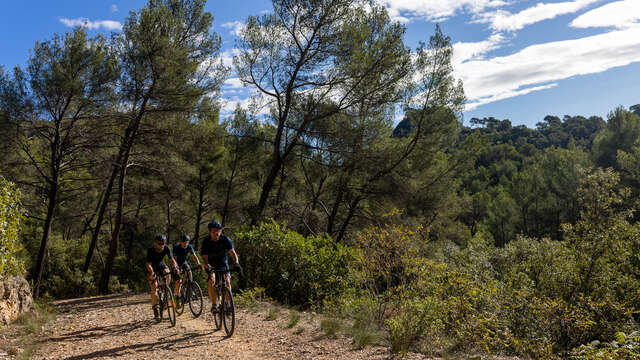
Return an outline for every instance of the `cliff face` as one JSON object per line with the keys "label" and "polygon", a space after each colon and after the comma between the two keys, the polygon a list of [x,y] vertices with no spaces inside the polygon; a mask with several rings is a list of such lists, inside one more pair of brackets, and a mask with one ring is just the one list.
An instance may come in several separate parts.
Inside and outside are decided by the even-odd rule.
{"label": "cliff face", "polygon": [[0,283],[0,323],[8,324],[14,321],[22,314],[32,309],[33,307],[33,300],[29,284],[23,277],[12,277],[5,281]]}

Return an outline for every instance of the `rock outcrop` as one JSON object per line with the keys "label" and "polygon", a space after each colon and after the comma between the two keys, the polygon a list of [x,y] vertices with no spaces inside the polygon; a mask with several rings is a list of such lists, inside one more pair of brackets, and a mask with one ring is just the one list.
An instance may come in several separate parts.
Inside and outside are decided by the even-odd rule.
{"label": "rock outcrop", "polygon": [[33,308],[33,300],[30,287],[27,281],[22,277],[13,277],[0,283],[0,323],[8,324],[16,320],[19,316]]}

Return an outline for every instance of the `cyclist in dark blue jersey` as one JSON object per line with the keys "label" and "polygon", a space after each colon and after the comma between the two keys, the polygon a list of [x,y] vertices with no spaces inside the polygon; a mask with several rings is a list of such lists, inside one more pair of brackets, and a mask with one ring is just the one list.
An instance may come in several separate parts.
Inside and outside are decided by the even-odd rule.
{"label": "cyclist in dark blue jersey", "polygon": [[[195,263],[205,272],[205,267],[201,264],[190,242],[190,237],[184,233],[180,238],[180,242],[173,247],[173,254],[180,269],[191,276],[191,268],[188,262],[188,258],[190,254]],[[178,277],[175,282],[174,289],[175,290],[174,294],[177,298],[180,293],[182,283],[182,279]]]}
{"label": "cyclist in dark blue jersey", "polygon": [[180,271],[174,258],[167,244],[167,240],[165,236],[159,233],[155,238],[154,244],[148,249],[146,261],[147,278],[149,282],[151,290],[151,300],[155,319],[159,317],[157,291],[158,284],[155,278],[155,273],[164,274],[164,275],[169,283],[170,270],[169,270],[164,262],[164,258],[168,257],[177,274]]}
{"label": "cyclist in dark blue jersey", "polygon": [[228,259],[229,255],[237,268],[242,269],[239,264],[239,260],[233,244],[230,238],[222,233],[222,226],[218,221],[214,221],[208,224],[209,234],[203,241],[201,250],[201,254],[204,262],[208,267],[210,271],[210,275],[208,283],[208,293],[212,304],[211,311],[215,313],[218,309],[217,299],[215,287],[215,275],[214,271],[218,271],[224,273],[224,281],[226,286],[231,290],[230,275],[229,270]]}

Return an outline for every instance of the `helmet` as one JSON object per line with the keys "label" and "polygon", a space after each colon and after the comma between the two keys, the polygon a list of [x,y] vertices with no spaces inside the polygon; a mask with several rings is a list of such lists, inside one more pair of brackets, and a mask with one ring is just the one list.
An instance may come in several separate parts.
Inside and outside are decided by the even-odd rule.
{"label": "helmet", "polygon": [[155,237],[155,241],[158,242],[162,242],[166,244],[167,243],[167,239],[164,235],[160,234],[157,234]]}
{"label": "helmet", "polygon": [[183,234],[180,238],[180,242],[188,242],[190,241],[190,237],[187,234]]}
{"label": "helmet", "polygon": [[209,223],[208,226],[209,229],[222,229],[222,225],[218,222],[217,221],[213,221]]}

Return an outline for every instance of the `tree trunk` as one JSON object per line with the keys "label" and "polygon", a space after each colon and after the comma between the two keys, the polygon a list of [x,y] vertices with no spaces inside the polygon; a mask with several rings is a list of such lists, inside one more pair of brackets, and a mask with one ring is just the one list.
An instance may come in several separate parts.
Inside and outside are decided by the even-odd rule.
{"label": "tree trunk", "polygon": [[34,272],[35,285],[34,286],[34,299],[38,299],[42,274],[44,267],[49,234],[51,230],[51,226],[56,205],[57,189],[57,175],[50,186],[49,195],[49,201],[44,225],[42,238],[38,258]]}
{"label": "tree trunk", "polygon": [[202,219],[203,208],[204,196],[204,188],[200,182],[199,186],[199,190],[198,207],[197,211],[196,218],[195,228],[193,242],[194,240],[194,247],[197,252],[199,245],[199,232]]}
{"label": "tree trunk", "polygon": [[352,202],[347,216],[341,228],[337,238],[336,237],[336,242],[342,242],[343,239],[350,222],[355,214],[356,209],[358,205],[361,200],[361,197],[356,197]]}
{"label": "tree trunk", "polygon": [[[104,193],[98,214],[95,227],[92,233],[92,236],[88,252],[85,261],[83,268],[83,272],[86,274],[89,268],[93,254],[95,249],[102,224],[104,220],[104,216],[110,197],[116,177],[118,173],[118,168],[116,164],[114,164]],[[120,157],[119,155],[117,163]]]}
{"label": "tree trunk", "polygon": [[333,206],[332,209],[331,213],[327,220],[327,233],[331,236],[333,236],[333,231],[336,218],[340,204],[342,201],[344,191],[342,186],[341,184],[338,190],[338,194]]}
{"label": "tree trunk", "polygon": [[275,181],[279,174],[279,172],[283,162],[282,158],[278,156],[275,156],[272,166],[263,186],[258,204],[252,217],[251,225],[256,225],[258,221],[261,217],[267,202],[268,197],[275,183]]}
{"label": "tree trunk", "polygon": [[109,290],[109,283],[111,272],[115,258],[117,254],[117,249],[119,238],[119,234],[121,226],[124,197],[124,190],[127,164],[128,160],[128,153],[120,167],[120,170],[118,188],[118,196],[115,221],[110,242],[109,251],[102,276],[100,282],[99,291],[103,294],[108,294]]}
{"label": "tree trunk", "polygon": [[235,150],[234,159],[232,164],[230,177],[227,186],[225,201],[222,213],[222,224],[224,227],[228,214],[230,198],[233,190],[233,183],[235,176],[237,168],[238,160],[238,144],[236,141],[236,146]]}

